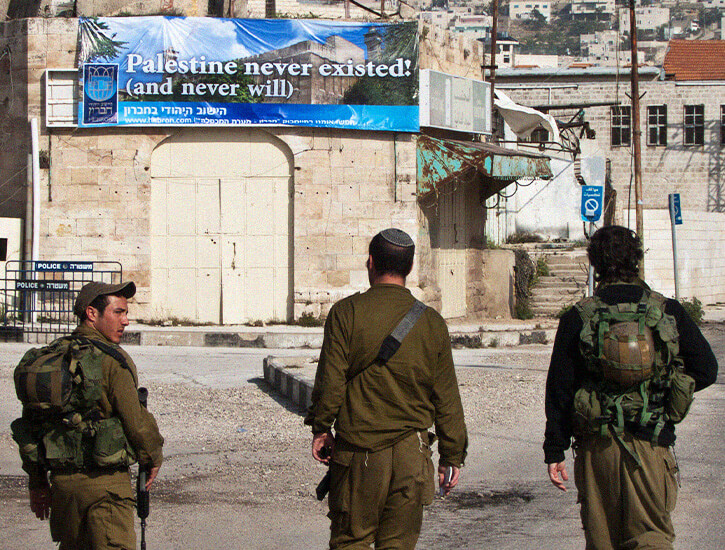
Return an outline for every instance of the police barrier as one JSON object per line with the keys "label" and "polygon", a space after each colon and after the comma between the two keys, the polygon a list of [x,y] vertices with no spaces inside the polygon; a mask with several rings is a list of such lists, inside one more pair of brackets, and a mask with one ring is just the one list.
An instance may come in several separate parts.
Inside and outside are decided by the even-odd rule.
{"label": "police barrier", "polygon": [[0,280],[0,341],[23,341],[43,343],[70,332],[75,328],[77,321],[73,313],[73,307],[76,297],[82,286],[91,281],[117,283],[122,281],[122,265],[118,262],[42,260],[44,261],[5,261],[4,279]]}

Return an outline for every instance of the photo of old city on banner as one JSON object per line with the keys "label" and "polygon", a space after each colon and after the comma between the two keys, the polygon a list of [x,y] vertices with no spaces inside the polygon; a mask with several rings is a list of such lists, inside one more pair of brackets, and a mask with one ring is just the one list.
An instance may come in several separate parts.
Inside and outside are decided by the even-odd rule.
{"label": "photo of old city on banner", "polygon": [[79,75],[82,92],[78,108],[80,127],[114,126],[213,125],[304,126],[411,132],[419,131],[418,86],[418,39],[416,22],[392,24],[271,19],[263,20],[169,17],[124,17],[116,18],[81,18],[79,25]]}

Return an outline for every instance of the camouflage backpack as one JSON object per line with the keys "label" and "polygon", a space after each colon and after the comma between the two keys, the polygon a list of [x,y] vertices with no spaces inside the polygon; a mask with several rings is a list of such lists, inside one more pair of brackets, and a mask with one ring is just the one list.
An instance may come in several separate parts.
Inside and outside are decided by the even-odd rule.
{"label": "camouflage backpack", "polygon": [[14,440],[18,443],[23,464],[37,465],[47,469],[82,469],[129,465],[135,462],[135,453],[126,438],[119,417],[102,418],[98,404],[102,394],[103,375],[102,362],[106,354],[111,355],[127,368],[126,360],[120,352],[104,342],[76,336],[70,336],[57,339],[45,347],[28,350],[15,369],[14,378],[16,393],[23,406],[22,416],[10,424]]}
{"label": "camouflage backpack", "polygon": [[[679,337],[674,317],[664,312],[666,297],[645,288],[640,302],[609,305],[596,296],[584,299],[575,305],[583,321],[579,346],[589,374],[582,388],[577,391],[574,401],[574,427],[577,434],[598,433],[605,437],[611,430],[621,443],[626,421],[647,428],[652,432],[652,442],[657,444],[660,433],[666,422],[679,423],[688,412],[693,399],[695,381],[684,373],[683,363],[679,355]],[[638,463],[638,457],[625,445]]]}

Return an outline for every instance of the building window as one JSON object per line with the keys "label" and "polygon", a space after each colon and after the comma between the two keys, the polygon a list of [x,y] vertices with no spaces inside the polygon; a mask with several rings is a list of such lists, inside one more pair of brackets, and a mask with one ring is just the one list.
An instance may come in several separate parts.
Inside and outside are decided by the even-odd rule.
{"label": "building window", "polygon": [[667,146],[667,109],[666,105],[647,106],[648,121],[647,119],[648,137],[647,144],[651,146]]}
{"label": "building window", "polygon": [[622,146],[629,146],[631,141],[631,106],[613,106],[612,110],[611,143],[613,147]]}
{"label": "building window", "polygon": [[704,105],[684,105],[684,145],[704,145]]}
{"label": "building window", "polygon": [[725,105],[721,105],[721,121],[720,125],[721,141],[721,145],[725,145]]}
{"label": "building window", "polygon": [[549,134],[548,130],[540,126],[531,132],[530,141],[534,143],[545,143],[549,141]]}

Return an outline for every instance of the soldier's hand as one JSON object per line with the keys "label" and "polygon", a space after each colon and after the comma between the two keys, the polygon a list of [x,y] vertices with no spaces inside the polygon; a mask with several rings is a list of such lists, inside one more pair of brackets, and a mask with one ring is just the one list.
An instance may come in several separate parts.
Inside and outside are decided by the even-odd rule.
{"label": "soldier's hand", "polygon": [[444,482],[446,471],[448,466],[443,465],[439,465],[438,470],[438,483],[443,495],[447,496],[450,492],[457,484],[459,479],[460,471],[459,467],[451,466],[452,470],[451,476],[449,482],[447,483]]}
{"label": "soldier's hand", "polygon": [[314,459],[325,464],[329,464],[335,445],[334,436],[329,432],[324,432],[314,435],[312,443],[312,454]]}
{"label": "soldier's hand", "polygon": [[147,492],[150,488],[153,482],[157,476],[160,469],[160,466],[156,466],[149,469],[147,480],[145,486]]}
{"label": "soldier's hand", "polygon": [[[561,490],[566,492],[568,490],[563,482],[568,481],[569,477],[564,462],[558,463],[552,463],[548,464],[548,472],[550,479],[554,486]],[[561,477],[560,479],[559,472],[561,472]]]}
{"label": "soldier's hand", "polygon": [[35,514],[38,519],[44,520],[48,518],[49,516],[51,505],[51,497],[50,486],[45,487],[30,489],[29,494],[30,505],[31,511]]}

